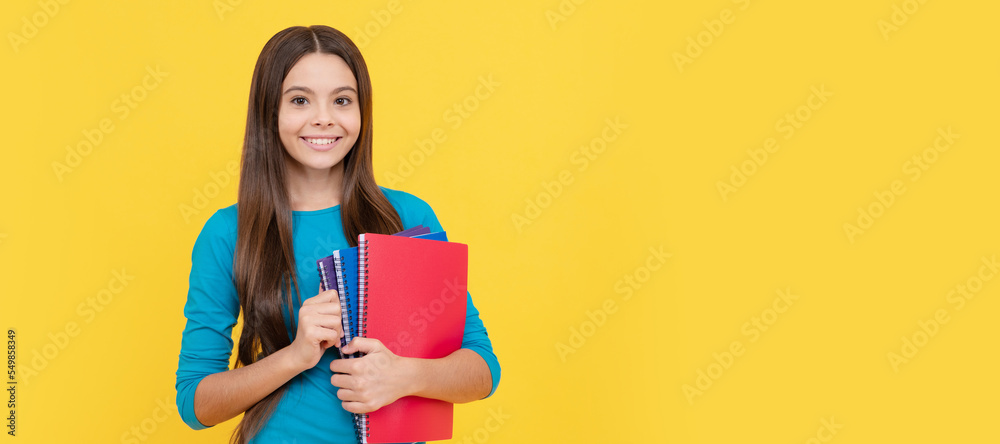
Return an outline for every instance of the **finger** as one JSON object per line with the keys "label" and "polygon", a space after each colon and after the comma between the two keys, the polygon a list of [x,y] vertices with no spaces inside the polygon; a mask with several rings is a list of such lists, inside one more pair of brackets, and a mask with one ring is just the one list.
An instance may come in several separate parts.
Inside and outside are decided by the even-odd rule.
{"label": "finger", "polygon": [[339,300],[337,292],[334,288],[329,290],[323,291],[322,290],[315,296],[307,299],[303,302],[302,306],[308,305],[329,302],[333,300]]}
{"label": "finger", "polygon": [[300,324],[307,327],[314,326],[330,329],[342,333],[342,318],[337,314],[315,313],[300,313]]}
{"label": "finger", "polygon": [[354,353],[359,351],[366,354],[377,352],[385,348],[381,341],[373,338],[356,337],[351,340],[351,342],[342,350],[347,353]]}
{"label": "finger", "polygon": [[328,302],[315,302],[308,305],[303,304],[302,308],[300,308],[300,313],[304,313],[308,314],[312,313],[337,315],[338,317],[341,313],[341,307],[338,300]]}
{"label": "finger", "polygon": [[341,401],[352,402],[357,402],[359,403],[364,401],[360,393],[349,389],[341,389],[337,391],[337,396]]}
{"label": "finger", "polygon": [[305,326],[301,331],[302,336],[309,343],[320,346],[324,350],[333,347],[341,348],[342,340],[342,336],[339,331],[318,326]]}
{"label": "finger", "polygon": [[346,401],[341,404],[348,412],[361,414],[362,413],[369,413],[375,409],[370,409],[367,404],[361,402],[353,401]]}
{"label": "finger", "polygon": [[331,384],[342,389],[353,390],[353,378],[349,375],[343,374],[334,374],[331,378]]}
{"label": "finger", "polygon": [[341,341],[341,335],[338,331],[318,326],[307,326],[304,330],[304,335],[311,343],[320,345],[324,350],[332,346],[340,347]]}
{"label": "finger", "polygon": [[[351,375],[357,371],[356,365],[352,359],[335,359],[331,361],[330,367],[332,372],[339,374],[345,377],[351,377]],[[338,384],[333,384],[342,387],[344,387]]]}

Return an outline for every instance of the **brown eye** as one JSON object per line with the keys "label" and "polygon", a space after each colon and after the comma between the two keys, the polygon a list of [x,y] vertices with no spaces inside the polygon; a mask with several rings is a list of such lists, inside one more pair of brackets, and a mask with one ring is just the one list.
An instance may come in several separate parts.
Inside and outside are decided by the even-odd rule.
{"label": "brown eye", "polygon": [[291,102],[296,104],[299,105],[306,104],[304,103],[297,102],[297,100],[301,100],[307,102],[305,98],[303,97],[296,97],[292,99],[291,98]]}

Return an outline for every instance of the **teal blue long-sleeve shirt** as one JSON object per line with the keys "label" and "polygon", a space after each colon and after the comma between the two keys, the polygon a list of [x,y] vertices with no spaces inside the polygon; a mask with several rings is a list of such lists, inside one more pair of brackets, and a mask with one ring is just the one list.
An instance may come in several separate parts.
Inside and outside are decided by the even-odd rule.
{"label": "teal blue long-sleeve shirt", "polygon": [[[176,380],[176,403],[183,421],[195,430],[207,428],[195,418],[194,397],[197,386],[205,376],[227,370],[234,344],[231,335],[240,311],[232,270],[237,228],[237,207],[233,205],[216,211],[206,222],[193,247],[189,289],[184,311],[187,321],[182,337]],[[336,394],[338,388],[331,384],[330,362],[337,358],[337,350],[331,346],[324,354],[317,365],[294,377],[271,417],[251,442],[266,443],[356,443],[351,414],[344,409]],[[315,261],[349,245],[343,234],[339,205],[322,210],[293,212],[293,244],[298,282],[302,300],[314,296],[320,286]],[[478,311],[467,292],[467,315],[462,347],[475,351],[488,365],[492,378],[491,396],[496,391],[500,377],[500,366]],[[421,224],[430,228],[432,232],[443,230],[434,212],[426,202],[406,192],[379,187],[399,215],[405,229]],[[290,338],[295,339],[288,313],[284,308],[286,329]],[[293,314],[297,320],[300,301],[293,297]]]}

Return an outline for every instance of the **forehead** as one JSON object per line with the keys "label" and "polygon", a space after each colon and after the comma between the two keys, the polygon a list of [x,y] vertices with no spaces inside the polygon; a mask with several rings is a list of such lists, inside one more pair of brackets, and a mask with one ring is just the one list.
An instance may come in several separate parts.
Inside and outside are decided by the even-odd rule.
{"label": "forehead", "polygon": [[299,59],[292,67],[283,82],[282,91],[291,86],[305,86],[319,93],[332,90],[342,86],[350,86],[357,90],[357,82],[350,68],[342,58],[336,55],[320,53],[310,53]]}

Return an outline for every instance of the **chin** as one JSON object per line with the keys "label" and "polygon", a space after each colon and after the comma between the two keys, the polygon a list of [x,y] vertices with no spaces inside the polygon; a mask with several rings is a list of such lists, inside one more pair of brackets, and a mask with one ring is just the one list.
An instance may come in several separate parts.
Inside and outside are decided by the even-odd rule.
{"label": "chin", "polygon": [[333,161],[325,159],[321,160],[314,160],[313,162],[309,162],[309,163],[305,165],[309,168],[320,170],[328,170],[337,167],[342,164],[344,158],[340,158],[339,160]]}

